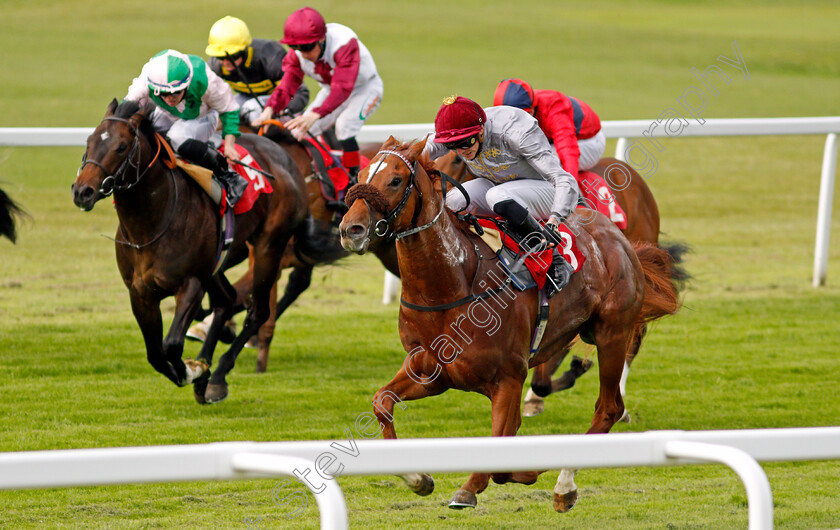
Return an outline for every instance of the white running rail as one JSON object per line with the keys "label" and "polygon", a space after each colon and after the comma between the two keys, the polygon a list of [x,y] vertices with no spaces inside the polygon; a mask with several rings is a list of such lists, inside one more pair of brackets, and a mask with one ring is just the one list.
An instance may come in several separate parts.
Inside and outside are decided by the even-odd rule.
{"label": "white running rail", "polygon": [[[827,134],[823,156],[817,220],[813,278],[812,283],[815,288],[826,283],[830,234],[830,228],[840,128],[840,117],[802,117],[789,118],[707,119],[702,124],[694,120],[674,134],[659,120],[602,121],[602,129],[608,138],[618,138],[615,157],[625,161],[627,153],[635,147],[627,143],[627,138],[643,138],[648,152],[656,153],[650,138],[670,138],[688,136],[742,136]],[[0,128],[0,146],[83,146],[93,128]],[[403,140],[419,138],[435,129],[432,123],[381,125],[365,125],[357,137],[360,142],[383,142],[391,135]],[[394,297],[400,281],[386,272],[383,302],[388,304]]]}
{"label": "white running rail", "polygon": [[348,528],[347,509],[341,489],[335,480],[324,480],[306,469],[326,472],[325,468],[316,468],[324,455],[333,472],[341,466],[340,475],[377,475],[421,472],[438,473],[505,470],[520,471],[539,469],[625,467],[719,463],[729,466],[737,473],[746,488],[750,530],[773,529],[773,502],[769,482],[758,462],[827,460],[840,459],[840,427],[699,431],[656,431],[599,435],[573,435],[424,439],[263,442],[223,442],[195,445],[132,447],[0,453],[0,490],[159,482],[198,481],[261,478],[272,475],[292,476],[295,470],[318,481],[316,499],[321,515],[321,529]]}

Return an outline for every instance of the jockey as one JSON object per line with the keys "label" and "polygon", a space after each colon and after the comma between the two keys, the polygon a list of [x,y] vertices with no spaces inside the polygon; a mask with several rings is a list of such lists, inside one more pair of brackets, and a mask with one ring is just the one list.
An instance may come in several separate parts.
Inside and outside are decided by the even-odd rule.
{"label": "jockey", "polygon": [[[207,63],[214,72],[228,83],[234,92],[235,101],[240,105],[240,121],[249,124],[259,116],[265,104],[283,76],[282,62],[287,52],[278,41],[263,39],[252,39],[248,28],[244,21],[234,17],[227,16],[214,23],[210,30],[207,47],[205,51],[210,58]],[[301,84],[288,106],[289,113],[298,115],[305,107],[309,100],[309,91],[307,85]]]}
{"label": "jockey", "polygon": [[305,74],[317,80],[321,88],[306,112],[285,124],[300,141],[309,132],[317,136],[334,125],[337,138],[343,151],[342,162],[348,171],[351,181],[355,182],[359,171],[360,161],[359,147],[355,137],[366,119],[380,106],[384,86],[369,51],[350,28],[336,23],[325,24],[323,17],[315,9],[304,7],[292,13],[285,21],[283,42],[296,52],[287,54],[283,62],[284,75],[257,121],[252,124],[256,126],[286,108]]}
{"label": "jockey", "polygon": [[590,169],[598,163],[604,153],[606,141],[598,115],[584,102],[553,90],[533,90],[529,84],[519,79],[506,79],[499,84],[494,95],[493,106],[510,105],[524,110],[535,117],[540,127],[554,146],[564,169],[578,179],[579,170]]}
{"label": "jockey", "polygon": [[[550,247],[558,240],[556,229],[578,204],[580,193],[575,179],[561,166],[550,145],[535,119],[520,109],[506,106],[500,106],[483,109],[475,102],[465,97],[448,97],[438,112],[435,121],[435,132],[432,143],[427,140],[424,151],[434,160],[453,150],[463,159],[472,174],[479,177],[463,184],[471,199],[468,211],[477,215],[500,216],[506,219],[516,234],[523,238],[535,233],[546,240]],[[451,210],[460,211],[467,207],[466,198],[456,189],[447,193],[446,204]],[[567,280],[572,271],[566,260],[560,259],[567,269],[559,274]],[[545,231],[535,218],[548,219]]]}
{"label": "jockey", "polygon": [[[235,138],[240,134],[238,130],[238,106],[228,85],[210,69],[201,58],[166,49],[153,56],[143,67],[139,76],[134,79],[124,100],[136,101],[143,105],[151,100],[157,107],[151,118],[156,131],[166,134],[173,148],[184,158],[212,170],[214,175],[226,186],[228,205],[233,206],[241,196],[248,184],[247,180],[231,169],[226,159],[239,160],[239,156],[235,148]],[[209,143],[221,120],[224,139],[224,156]]]}

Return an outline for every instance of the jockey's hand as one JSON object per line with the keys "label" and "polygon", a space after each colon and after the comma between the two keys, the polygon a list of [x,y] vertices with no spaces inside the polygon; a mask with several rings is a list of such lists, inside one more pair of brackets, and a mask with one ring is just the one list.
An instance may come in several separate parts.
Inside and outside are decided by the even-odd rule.
{"label": "jockey's hand", "polygon": [[240,161],[240,157],[235,147],[235,137],[232,135],[226,135],[224,143],[224,153],[225,157],[231,160],[236,161]]}
{"label": "jockey's hand", "polygon": [[289,129],[298,140],[302,140],[305,135],[316,121],[322,117],[319,114],[313,111],[309,111],[294,118],[285,124],[287,129]]}
{"label": "jockey's hand", "polygon": [[260,115],[256,119],[251,122],[251,125],[256,128],[260,127],[264,122],[270,119],[274,116],[274,109],[269,106],[265,106]]}
{"label": "jockey's hand", "polygon": [[558,227],[563,221],[558,219],[555,215],[551,215],[545,225],[546,228],[551,232],[556,231]]}

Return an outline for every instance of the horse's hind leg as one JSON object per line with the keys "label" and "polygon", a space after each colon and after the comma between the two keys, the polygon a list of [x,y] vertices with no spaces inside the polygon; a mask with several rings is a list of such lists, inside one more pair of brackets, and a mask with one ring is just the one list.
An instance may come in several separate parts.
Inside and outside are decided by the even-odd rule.
{"label": "horse's hind leg", "polygon": [[[285,311],[311,285],[313,266],[293,267],[288,279],[283,296],[276,304],[271,307],[272,313],[267,322],[260,327],[259,336],[259,349],[257,363],[257,372],[264,372],[267,366],[268,354],[274,331],[276,320],[280,318]],[[276,284],[272,292],[272,303],[276,298]]]}
{"label": "horse's hind leg", "polygon": [[[624,413],[623,401],[620,390],[620,383],[625,364],[626,348],[628,343],[629,325],[623,327],[619,325],[607,326],[602,324],[595,329],[595,340],[598,350],[598,357],[600,388],[592,423],[586,434],[608,432]],[[566,512],[574,506],[577,500],[577,488],[574,482],[575,469],[562,469],[554,490],[554,509],[559,512]]]}

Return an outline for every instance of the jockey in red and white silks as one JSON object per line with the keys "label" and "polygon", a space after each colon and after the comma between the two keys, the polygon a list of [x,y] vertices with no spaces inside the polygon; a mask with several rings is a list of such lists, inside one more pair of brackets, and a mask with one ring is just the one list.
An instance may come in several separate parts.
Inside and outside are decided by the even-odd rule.
{"label": "jockey in red and white silks", "polygon": [[325,24],[320,14],[312,8],[306,7],[292,13],[286,21],[283,42],[295,51],[285,56],[283,63],[284,74],[279,86],[275,89],[257,123],[261,123],[286,107],[306,75],[318,81],[321,89],[304,114],[289,121],[286,125],[299,140],[308,132],[318,135],[334,125],[336,134],[344,152],[343,163],[354,175],[358,173],[359,161],[358,146],[355,139],[364,122],[380,105],[384,88],[371,54],[350,28],[336,23]]}

